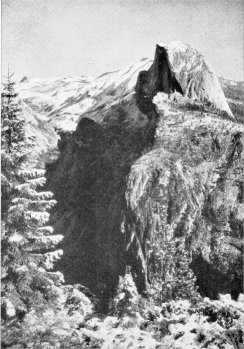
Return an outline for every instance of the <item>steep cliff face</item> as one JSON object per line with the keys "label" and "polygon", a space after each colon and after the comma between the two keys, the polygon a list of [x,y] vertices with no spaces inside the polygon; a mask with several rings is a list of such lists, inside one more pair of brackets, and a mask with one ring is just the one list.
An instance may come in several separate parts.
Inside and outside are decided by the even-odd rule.
{"label": "steep cliff face", "polygon": [[[126,265],[130,265],[139,292],[145,291],[150,280],[150,253],[147,242],[154,240],[159,232],[167,238],[182,237],[186,248],[192,252],[192,267],[197,276],[202,294],[215,298],[219,292],[231,292],[235,298],[241,290],[243,199],[243,187],[241,175],[242,138],[243,126],[234,119],[215,74],[197,51],[186,44],[174,43],[170,45],[157,45],[154,62],[144,59],[129,69],[104,75],[86,84],[72,96],[50,110],[37,103],[47,122],[64,131],[66,117],[71,120],[73,107],[78,110],[71,129],[80,118],[75,132],[61,132],[59,144],[60,158],[48,166],[49,186],[54,193],[58,203],[52,217],[56,232],[65,236],[63,242],[64,256],[57,268],[63,270],[67,283],[81,283],[88,287],[107,303],[117,284],[119,275],[124,274]],[[29,103],[26,93],[25,102]]]}
{"label": "steep cliff face", "polygon": [[126,194],[130,218],[133,223],[129,229],[135,233],[130,248],[134,252],[139,251],[138,255],[145,269],[145,283],[148,277],[147,267],[150,260],[147,251],[146,241],[153,239],[160,232],[164,234],[166,241],[170,237],[184,237],[186,247],[192,251],[192,267],[198,278],[198,283],[203,294],[215,298],[219,293],[230,292],[235,298],[242,289],[242,265],[241,248],[243,214],[241,168],[242,145],[241,140],[240,126],[229,121],[220,119],[217,115],[195,111],[181,110],[178,103],[169,99],[163,94],[158,94],[154,100],[158,108],[159,120],[155,136],[155,142],[152,150],[137,160],[133,165],[129,176]]}

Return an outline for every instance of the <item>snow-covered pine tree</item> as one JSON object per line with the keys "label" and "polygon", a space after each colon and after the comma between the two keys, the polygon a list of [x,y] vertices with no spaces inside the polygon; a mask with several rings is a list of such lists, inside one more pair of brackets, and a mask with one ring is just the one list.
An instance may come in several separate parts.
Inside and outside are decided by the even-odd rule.
{"label": "snow-covered pine tree", "polygon": [[118,286],[116,292],[116,293],[113,299],[113,303],[111,309],[111,313],[120,317],[123,316],[131,316],[135,315],[137,311],[139,311],[138,307],[139,301],[140,298],[134,281],[130,271],[130,267],[128,265],[126,268],[126,272],[124,276],[120,276]]}
{"label": "snow-covered pine tree", "polygon": [[45,170],[32,168],[28,160],[33,142],[26,136],[25,131],[26,124],[21,114],[21,109],[17,101],[17,94],[14,89],[14,85],[8,73],[7,81],[4,86],[2,94],[2,115],[1,119],[2,133],[2,155],[1,159],[2,171],[2,234],[1,238],[2,262],[2,316],[5,321],[13,318],[20,319],[31,309],[42,310],[46,307],[54,306],[59,292],[58,287],[63,280],[62,274],[58,272],[54,273],[49,271],[53,266],[54,261],[62,254],[62,250],[54,251],[55,246],[62,240],[62,235],[53,235],[53,228],[47,225],[49,218],[49,211],[55,203],[52,192],[39,190],[45,183]]}
{"label": "snow-covered pine tree", "polygon": [[2,149],[9,153],[16,149],[21,147],[22,143],[25,139],[25,134],[23,126],[25,121],[20,118],[21,109],[16,99],[18,95],[15,91],[14,87],[16,83],[10,79],[13,75],[8,74],[7,81],[4,85],[1,94],[1,129]]}
{"label": "snow-covered pine tree", "polygon": [[15,84],[11,79],[12,75],[8,73],[7,80],[3,87],[1,94],[1,184],[2,204],[1,208],[2,218],[3,220],[3,216],[6,212],[11,195],[11,184],[14,180],[14,170],[25,160],[27,153],[27,145],[30,142],[26,139],[24,127],[24,121],[21,117],[21,109],[17,100],[17,94],[14,89]]}

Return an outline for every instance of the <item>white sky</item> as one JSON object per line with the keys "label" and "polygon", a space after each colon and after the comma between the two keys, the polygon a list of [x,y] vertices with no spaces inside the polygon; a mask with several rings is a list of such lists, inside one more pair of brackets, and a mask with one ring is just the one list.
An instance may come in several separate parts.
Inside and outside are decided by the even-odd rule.
{"label": "white sky", "polygon": [[153,58],[156,42],[184,41],[193,45],[203,53],[218,75],[238,80],[243,80],[243,53],[242,0],[120,0],[2,0],[2,73],[6,74],[7,65],[9,61],[11,71],[14,71],[17,79],[21,78],[25,75],[29,77],[50,77],[60,75],[65,76],[70,75],[74,76],[85,75],[96,76],[107,71],[117,70],[131,64],[144,57]]}

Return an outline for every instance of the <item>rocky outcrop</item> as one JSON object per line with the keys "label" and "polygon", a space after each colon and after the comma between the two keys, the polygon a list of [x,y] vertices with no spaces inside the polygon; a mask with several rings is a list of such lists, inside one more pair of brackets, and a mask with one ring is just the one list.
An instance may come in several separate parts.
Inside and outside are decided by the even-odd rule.
{"label": "rocky outcrop", "polygon": [[[58,203],[52,217],[56,232],[65,236],[62,245],[65,254],[56,267],[64,272],[66,283],[80,283],[90,288],[106,305],[127,265],[131,265],[131,270],[139,292],[144,293],[150,280],[150,257],[148,244],[159,232],[166,238],[181,237],[192,256],[192,267],[197,276],[201,293],[215,299],[219,292],[232,294],[235,299],[241,290],[242,250],[243,195],[241,175],[242,139],[243,126],[234,120],[215,74],[197,51],[186,44],[173,43],[169,45],[158,45],[153,63],[145,59],[129,69],[104,75],[84,86],[58,106],[53,106],[52,110],[41,109],[49,124],[57,122],[61,131],[59,144],[60,158],[48,166],[48,186],[54,193]],[[76,132],[64,132],[65,117],[71,120],[73,106],[79,107],[72,125],[79,120]]]}
{"label": "rocky outcrop", "polygon": [[233,116],[226,100],[220,84],[213,70],[209,65],[204,58],[196,49],[189,45],[178,42],[174,42],[168,45],[160,44],[157,45],[153,64],[149,70],[141,72],[138,83],[142,85],[142,88],[138,88],[142,95],[150,98],[158,92],[163,92],[168,94],[176,91],[193,100],[197,100],[208,104],[212,104],[215,108],[225,112],[232,117]]}

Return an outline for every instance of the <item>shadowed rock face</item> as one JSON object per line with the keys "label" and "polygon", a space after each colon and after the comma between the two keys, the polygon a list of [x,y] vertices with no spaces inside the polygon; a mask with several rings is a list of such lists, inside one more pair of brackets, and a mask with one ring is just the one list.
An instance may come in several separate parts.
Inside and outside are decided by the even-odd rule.
{"label": "shadowed rock face", "polygon": [[[148,122],[147,129],[141,128],[135,129],[130,127],[126,124],[128,117],[124,107],[118,105],[113,108],[112,113],[117,119],[99,124],[88,118],[83,118],[80,122],[75,133],[71,136],[63,135],[60,144],[60,150],[61,154],[59,162],[49,166],[50,186],[55,193],[58,202],[57,211],[52,217],[56,224],[56,230],[65,235],[63,247],[64,255],[56,268],[63,271],[67,283],[81,283],[87,286],[106,302],[113,292],[117,284],[119,275],[123,275],[128,262],[126,252],[127,233],[124,226],[125,214],[127,210],[125,197],[126,185],[126,180],[132,164],[140,155],[143,149],[150,144],[151,133],[149,123],[153,125],[154,121]],[[135,263],[134,258],[131,264]]]}
{"label": "shadowed rock face", "polygon": [[[214,73],[208,75],[209,69],[201,56],[188,46],[175,44],[167,47],[157,46],[154,62],[148,71],[141,71],[138,76],[134,94],[130,94],[112,103],[106,93],[99,97],[98,102],[82,116],[74,134],[63,134],[59,146],[61,154],[58,162],[49,165],[49,187],[55,194],[58,204],[52,217],[57,233],[66,235],[63,243],[64,257],[56,267],[64,272],[67,283],[81,283],[90,288],[106,305],[117,284],[119,275],[124,274],[126,265],[130,265],[139,292],[145,291],[150,278],[149,272],[148,241],[160,233],[169,238],[182,237],[188,250],[192,251],[192,267],[196,274],[202,294],[217,298],[218,292],[231,292],[235,297],[241,290],[243,197],[241,186],[242,127],[228,118],[223,119],[219,114],[206,110],[202,102],[218,101],[218,110],[227,111],[228,107],[222,91],[214,96],[205,94],[216,90]],[[189,98],[195,93],[196,105]],[[211,86],[207,92],[205,86]]]}
{"label": "shadowed rock face", "polygon": [[151,67],[148,71],[141,71],[137,82],[136,91],[139,97],[147,97],[151,100],[157,92],[163,92],[169,94],[177,91],[182,94],[183,94],[182,88],[176,79],[175,75],[170,66],[167,50],[163,47],[157,46],[154,61]]}

